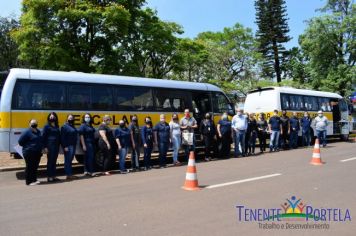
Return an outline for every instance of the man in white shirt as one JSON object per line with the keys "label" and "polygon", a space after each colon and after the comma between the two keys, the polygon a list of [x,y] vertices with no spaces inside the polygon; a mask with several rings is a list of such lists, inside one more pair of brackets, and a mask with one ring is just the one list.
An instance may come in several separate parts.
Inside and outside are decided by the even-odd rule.
{"label": "man in white shirt", "polygon": [[327,144],[326,139],[326,135],[328,123],[328,119],[323,115],[323,111],[321,110],[319,111],[318,112],[318,116],[316,117],[315,118],[313,123],[316,131],[316,135],[319,140],[320,144],[322,144],[324,148]]}
{"label": "man in white shirt", "polygon": [[[234,154],[235,158],[239,157],[239,155],[245,156],[244,148],[245,146],[245,138],[247,126],[248,125],[247,121],[247,117],[244,115],[242,110],[238,108],[236,111],[238,113],[233,117],[232,122],[233,136],[235,146],[234,150]],[[241,153],[239,147],[239,146],[241,146]]]}

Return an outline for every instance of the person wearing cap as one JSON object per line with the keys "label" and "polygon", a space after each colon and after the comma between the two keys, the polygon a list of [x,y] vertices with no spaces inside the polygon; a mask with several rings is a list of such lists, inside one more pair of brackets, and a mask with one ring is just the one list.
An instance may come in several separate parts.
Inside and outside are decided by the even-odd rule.
{"label": "person wearing cap", "polygon": [[[235,146],[234,151],[234,157],[236,158],[240,156],[238,155],[246,156],[245,151],[245,137],[246,131],[248,124],[247,118],[243,113],[243,111],[239,108],[235,111],[237,112],[235,116],[233,117],[231,126],[234,132],[234,142]],[[241,150],[240,152],[240,148],[241,146]]]}
{"label": "person wearing cap", "polygon": [[23,157],[24,157],[26,165],[25,172],[26,185],[30,185],[31,186],[41,184],[37,179],[37,172],[40,161],[42,154],[42,150],[44,146],[43,141],[40,130],[36,128],[39,126],[37,120],[33,119],[29,123],[30,128],[23,132],[18,141],[18,143],[22,148]]}
{"label": "person wearing cap", "polygon": [[116,156],[115,143],[115,141],[113,133],[110,127],[109,126],[111,122],[111,118],[108,114],[103,117],[103,121],[101,124],[98,129],[99,131],[99,137],[98,146],[103,158],[102,162],[104,175],[110,175],[109,171],[111,168]]}
{"label": "person wearing cap", "polygon": [[322,144],[324,148],[327,144],[326,137],[326,132],[328,124],[328,118],[323,115],[323,111],[321,110],[318,111],[318,116],[316,117],[315,118],[313,123],[316,131],[316,135],[319,140],[320,144]]}
{"label": "person wearing cap", "polygon": [[181,128],[182,132],[182,146],[184,147],[185,155],[185,160],[189,160],[189,154],[191,151],[195,151],[195,141],[194,130],[198,128],[198,125],[196,119],[190,115],[190,113],[189,109],[185,109],[184,112],[184,117],[181,118],[180,123]]}
{"label": "person wearing cap", "polygon": [[128,172],[125,166],[126,157],[128,152],[128,150],[131,145],[131,132],[126,126],[124,120],[120,120],[119,122],[119,126],[115,131],[115,135],[116,141],[118,148],[119,161],[119,165],[120,173],[123,174],[129,173]]}
{"label": "person wearing cap", "polygon": [[138,119],[137,115],[133,115],[131,119],[131,123],[129,125],[128,129],[130,130],[131,148],[131,165],[133,170],[138,170],[140,169],[139,165],[140,149],[140,132],[139,128]]}
{"label": "person wearing cap", "polygon": [[161,113],[160,118],[160,122],[155,125],[154,130],[153,128],[155,138],[155,142],[158,146],[159,152],[159,160],[160,168],[165,168],[166,166],[166,157],[170,142],[170,127],[168,123],[166,122],[165,115]]}
{"label": "person wearing cap", "polygon": [[283,135],[282,123],[280,118],[278,115],[278,110],[274,110],[274,115],[269,119],[268,124],[270,135],[270,152],[277,151],[278,151],[279,137],[282,132]]}

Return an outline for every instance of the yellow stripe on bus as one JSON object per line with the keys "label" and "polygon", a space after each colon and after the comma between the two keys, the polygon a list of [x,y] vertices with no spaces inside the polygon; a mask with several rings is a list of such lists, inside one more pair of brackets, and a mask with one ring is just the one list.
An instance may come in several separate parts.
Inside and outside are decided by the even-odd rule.
{"label": "yellow stripe on bus", "polygon": [[0,128],[10,128],[11,123],[10,120],[10,113],[8,112],[0,112]]}

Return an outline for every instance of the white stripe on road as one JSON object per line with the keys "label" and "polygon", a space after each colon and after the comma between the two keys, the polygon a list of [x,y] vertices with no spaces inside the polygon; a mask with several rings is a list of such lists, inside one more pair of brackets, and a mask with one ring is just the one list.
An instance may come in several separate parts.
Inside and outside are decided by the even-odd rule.
{"label": "white stripe on road", "polygon": [[352,158],[341,160],[339,161],[341,162],[345,162],[349,161],[356,160],[356,157],[352,157]]}
{"label": "white stripe on road", "polygon": [[250,178],[236,181],[230,182],[219,184],[207,186],[206,188],[210,189],[215,188],[227,186],[236,184],[248,182],[258,180],[274,177],[282,175],[283,174],[277,173],[269,175],[268,175],[257,177]]}

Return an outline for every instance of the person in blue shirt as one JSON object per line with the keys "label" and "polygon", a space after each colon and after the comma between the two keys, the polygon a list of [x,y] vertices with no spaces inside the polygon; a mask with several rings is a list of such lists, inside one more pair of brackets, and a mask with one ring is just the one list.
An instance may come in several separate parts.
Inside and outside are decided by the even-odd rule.
{"label": "person in blue shirt", "polygon": [[274,110],[274,115],[270,118],[268,123],[270,135],[270,152],[277,151],[278,151],[279,137],[281,133],[283,133],[282,127],[282,123],[280,118],[278,115],[278,110]]}
{"label": "person in blue shirt", "polygon": [[123,174],[129,173],[128,172],[125,166],[126,157],[131,143],[131,132],[126,126],[124,121],[120,119],[119,123],[119,127],[115,130],[115,134],[116,142],[118,146],[119,161],[119,165],[120,173]]}
{"label": "person in blue shirt", "polygon": [[231,123],[231,122],[228,117],[228,115],[225,111],[221,117],[217,125],[217,130],[218,136],[220,140],[221,144],[220,155],[221,158],[229,158],[231,147],[231,143],[232,139],[231,134],[232,136]]}
{"label": "person in blue shirt", "polygon": [[141,137],[144,149],[144,166],[145,164],[144,170],[148,170],[151,169],[151,155],[153,148],[153,141],[154,143],[153,136],[153,131],[152,122],[150,118],[146,117],[145,122],[145,127],[144,125],[141,129]]}
{"label": "person in blue shirt", "polygon": [[166,157],[170,142],[170,127],[168,123],[166,122],[165,115],[161,113],[160,117],[160,121],[154,128],[154,133],[156,144],[158,145],[159,153],[159,158],[160,168],[165,168],[166,166]]}
{"label": "person in blue shirt", "polygon": [[40,161],[42,155],[42,151],[44,146],[43,141],[40,130],[37,129],[38,125],[37,120],[33,119],[29,122],[30,128],[23,132],[18,141],[19,145],[22,146],[22,152],[25,160],[26,166],[25,172],[26,184],[31,186],[41,184],[37,179],[37,172]]}
{"label": "person in blue shirt", "polygon": [[140,170],[139,162],[140,152],[140,132],[139,128],[138,119],[137,115],[133,115],[131,119],[131,122],[129,126],[131,142],[131,165],[133,170]]}
{"label": "person in blue shirt", "polygon": [[290,148],[296,149],[298,146],[298,133],[300,129],[300,123],[296,112],[293,112],[293,114],[291,118],[290,119]]}
{"label": "person in blue shirt", "polygon": [[47,118],[47,124],[44,126],[43,131],[43,139],[45,150],[47,154],[47,177],[48,175],[47,181],[50,182],[56,182],[61,180],[57,178],[56,177],[56,165],[59,152],[59,148],[61,140],[60,137],[60,131],[58,123],[58,117],[56,113],[54,112],[50,112]]}
{"label": "person in blue shirt", "polygon": [[92,124],[93,122],[92,116],[88,113],[86,113],[82,118],[82,124],[80,127],[78,131],[80,139],[80,142],[85,155],[84,162],[84,175],[93,177],[97,176],[94,172],[94,164],[95,146],[94,141],[95,143],[95,129]]}
{"label": "person in blue shirt", "polygon": [[311,144],[311,128],[312,120],[308,112],[306,112],[305,111],[304,116],[301,120],[302,134],[303,146],[310,146]]}
{"label": "person in blue shirt", "polygon": [[73,176],[72,171],[72,162],[75,154],[78,137],[78,132],[74,124],[74,116],[71,114],[67,116],[67,121],[61,128],[61,142],[64,152],[64,158],[65,158],[64,162],[66,178],[67,180],[71,180],[77,178],[76,176]]}

